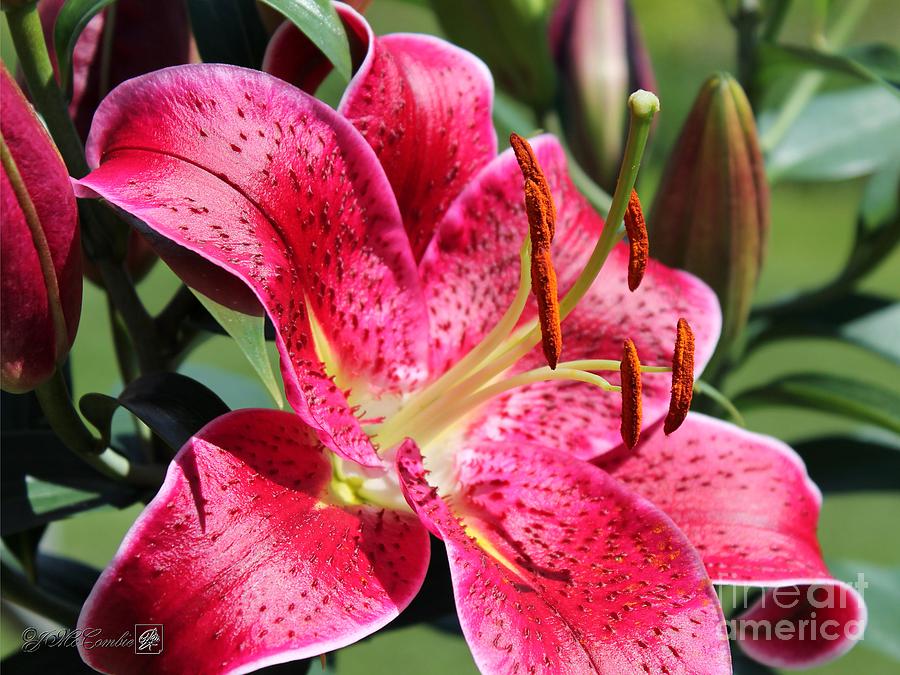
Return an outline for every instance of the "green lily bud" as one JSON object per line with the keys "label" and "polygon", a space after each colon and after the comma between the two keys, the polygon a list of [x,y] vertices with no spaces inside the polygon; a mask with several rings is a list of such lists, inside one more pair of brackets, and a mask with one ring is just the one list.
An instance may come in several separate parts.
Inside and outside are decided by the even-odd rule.
{"label": "green lily bud", "polygon": [[484,60],[501,88],[516,98],[542,112],[551,107],[555,94],[556,80],[547,37],[549,12],[555,0],[479,0],[472,2],[461,2],[457,0],[431,0],[431,4],[447,37],[453,42],[474,53]]}
{"label": "green lily bud", "polygon": [[654,257],[669,265],[690,271],[706,281],[717,293],[723,309],[722,336],[714,359],[718,360],[729,353],[745,327],[764,256],[769,223],[769,195],[752,109],[744,92],[736,80],[728,74],[716,74],[704,84],[682,129],[677,144],[670,157],[651,212],[651,245]]}
{"label": "green lily bud", "polygon": [[637,89],[656,90],[655,83],[648,53],[644,47],[636,22],[626,0],[560,0],[553,12],[549,36],[553,55],[559,72],[562,97],[562,110],[566,139],[576,159],[594,181],[609,191],[614,189],[625,141],[628,120],[626,103],[629,93]]}

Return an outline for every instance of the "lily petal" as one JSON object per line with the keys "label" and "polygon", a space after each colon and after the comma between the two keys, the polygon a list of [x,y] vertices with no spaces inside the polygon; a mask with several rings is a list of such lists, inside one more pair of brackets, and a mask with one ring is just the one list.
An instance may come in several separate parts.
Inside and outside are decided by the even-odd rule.
{"label": "lily petal", "polygon": [[446,501],[428,484],[417,447],[408,441],[397,456],[401,482],[409,503],[447,545],[459,617],[476,662],[483,673],[619,673],[624,672],[715,673],[730,672],[730,656],[719,604],[699,557],[682,534],[661,511],[591,465],[538,446],[506,444],[463,451],[458,459],[459,489]]}
{"label": "lily petal", "polygon": [[[447,212],[420,264],[420,272],[431,320],[432,374],[439,375],[464,355],[487,334],[512,301],[519,282],[519,253],[529,229],[524,204],[522,175],[511,149],[507,149],[482,170],[469,184]],[[567,174],[565,154],[557,139],[546,134],[529,140],[550,185],[557,212],[556,230],[553,242],[552,255],[561,295],[574,283],[602,229],[602,221],[573,185]],[[537,316],[533,302],[523,318]]]}
{"label": "lily petal", "polygon": [[[598,278],[586,296],[562,325],[564,349],[561,361],[584,359],[620,359],[623,339],[633,339],[641,362],[646,365],[669,365],[672,359],[677,321],[683,316],[693,328],[696,338],[695,362],[697,377],[713,353],[721,325],[721,314],[716,296],[706,284],[690,274],[669,268],[651,259],[640,287],[634,292],[628,291],[628,248],[620,243],[611,253]],[[471,442],[513,440],[552,445],[583,459],[592,459],[620,445],[621,402],[618,396],[602,392],[587,384],[555,381],[539,383],[513,390],[486,405],[469,428]],[[642,379],[643,420],[646,429],[666,414],[670,397],[671,377],[670,373],[647,373]],[[539,347],[520,361],[515,370],[527,370],[545,365]],[[619,372],[602,373],[612,383],[619,384]]]}
{"label": "lily petal", "polygon": [[413,515],[367,506],[340,506],[327,500],[332,467],[312,432],[294,414],[270,410],[240,410],[218,418],[201,430],[176,456],[160,491],[131,529],[116,556],[96,584],[80,615],[78,627],[100,629],[102,638],[117,638],[142,623],[164,624],[164,650],[156,656],[137,655],[129,648],[79,645],[81,656],[90,666],[107,673],[245,673],[267,665],[313,656],[350,644],[384,626],[409,604],[424,579],[430,552],[427,532]]}
{"label": "lily petal", "polygon": [[[438,38],[415,34],[395,34],[369,39],[369,51],[345,93],[339,109],[360,131],[375,151],[392,185],[416,259],[421,258],[438,224],[452,202],[467,184],[496,155],[497,143],[492,120],[493,79],[485,64],[472,54]],[[345,7],[340,13],[345,17],[353,11]],[[357,23],[366,21],[357,14]]]}
{"label": "lily petal", "polygon": [[391,189],[373,152],[356,130],[333,110],[277,78],[255,71],[220,64],[169,68],[119,85],[98,109],[88,146],[88,161],[99,168],[79,183],[141,220],[157,238],[231,272],[252,290],[275,324],[289,401],[305,421],[319,431],[321,440],[345,457],[371,466],[381,463],[341,392],[328,375],[314,344],[310,312],[320,326],[348,387],[361,379],[382,390],[403,390],[424,374],[427,345],[427,320],[414,262]]}
{"label": "lily petal", "polygon": [[[819,664],[845,653],[862,634],[867,612],[860,593],[847,584],[833,579],[823,562],[816,535],[822,495],[809,478],[801,459],[790,447],[773,438],[746,431],[718,420],[691,412],[677,433],[667,437],[659,427],[645,437],[633,453],[617,458],[611,456],[601,461],[600,466],[659,506],[679,525],[701,554],[714,584],[792,588],[766,592],[762,600],[737,619],[738,639],[747,653],[760,662],[779,667],[802,668]],[[768,621],[773,628],[781,620],[792,626],[793,635],[780,640],[776,634],[741,630],[741,621]],[[804,639],[801,621],[815,619],[820,629],[809,628]]]}

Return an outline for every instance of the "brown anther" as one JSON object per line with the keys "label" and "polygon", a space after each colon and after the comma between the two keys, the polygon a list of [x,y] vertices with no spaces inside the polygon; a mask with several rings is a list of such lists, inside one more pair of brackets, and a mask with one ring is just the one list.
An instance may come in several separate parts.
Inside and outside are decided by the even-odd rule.
{"label": "brown anther", "polygon": [[695,342],[693,333],[685,318],[679,318],[677,326],[677,331],[672,364],[672,385],[669,409],[664,424],[664,431],[666,435],[670,434],[680,427],[688,414],[692,398],[694,378],[694,354]]}
{"label": "brown anther", "polygon": [[624,218],[624,223],[630,246],[628,274],[628,286],[631,291],[636,290],[640,284],[646,270],[649,258],[649,246],[647,230],[640,202],[636,191],[632,190]]}
{"label": "brown anther", "polygon": [[623,347],[623,352],[620,369],[621,383],[622,408],[620,433],[625,444],[629,449],[634,447],[637,443],[640,435],[642,419],[641,374],[641,369],[636,347],[631,339],[625,339]]}
{"label": "brown anther", "polygon": [[528,141],[513,132],[510,136],[510,142],[524,179],[524,198],[531,244],[531,286],[537,302],[544,354],[551,369],[556,369],[562,349],[562,338],[556,273],[552,263],[551,246],[555,232],[556,212],[549,184]]}

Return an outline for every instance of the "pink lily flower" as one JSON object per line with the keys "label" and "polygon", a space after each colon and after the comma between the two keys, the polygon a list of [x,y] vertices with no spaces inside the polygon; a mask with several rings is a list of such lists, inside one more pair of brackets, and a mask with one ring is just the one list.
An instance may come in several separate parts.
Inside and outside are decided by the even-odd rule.
{"label": "pink lily flower", "polygon": [[[510,150],[496,155],[490,74],[474,56],[436,38],[414,35],[374,36],[362,17],[343,6],[340,13],[365,39],[365,54],[337,112],[277,78],[255,71],[212,65],[175,67],[126,82],[109,95],[98,111],[87,148],[95,171],[79,183],[81,191],[102,197],[144,222],[161,254],[190,282],[221,299],[252,308],[249,297],[235,299],[220,273],[224,270],[248,288],[274,322],[287,394],[296,414],[269,410],[238,410],[209,423],[179,452],[159,493],[132,528],[86,603],[78,624],[117,637],[137,624],[164,624],[165,645],[157,656],[99,645],[80,653],[93,668],[110,673],[240,673],[341,648],[383,627],[407,606],[421,586],[429,561],[429,531],[446,543],[460,622],[477,664],[486,673],[726,672],[731,668],[724,618],[710,581],[778,586],[799,583],[845,588],[823,566],[815,536],[819,497],[795,455],[784,444],[699,415],[689,415],[682,431],[670,437],[653,430],[633,452],[618,452],[620,396],[612,394],[624,338],[631,338],[645,363],[670,363],[675,322],[685,316],[695,330],[698,367],[711,357],[722,321],[714,293],[697,278],[651,261],[638,291],[627,291],[628,250],[615,247],[586,295],[563,323],[564,362],[553,372],[523,335],[536,319],[528,299],[523,247],[528,230],[519,168]],[[568,180],[563,150],[554,137],[541,136],[531,141],[558,210],[553,252],[561,294],[577,283],[604,224]],[[803,664],[838,655],[852,642],[750,643],[764,660]],[[655,426],[667,412],[669,377],[649,372],[644,379],[644,421]],[[865,615],[861,600],[848,589],[849,609],[833,614],[844,625]],[[805,606],[783,612],[787,620],[804,615]]]}

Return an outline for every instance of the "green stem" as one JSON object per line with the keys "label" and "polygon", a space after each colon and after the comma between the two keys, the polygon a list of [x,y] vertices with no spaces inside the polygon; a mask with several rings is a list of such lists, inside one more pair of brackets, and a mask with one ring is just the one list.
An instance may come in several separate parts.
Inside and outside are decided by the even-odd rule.
{"label": "green stem", "polygon": [[737,12],[733,20],[737,33],[738,40],[737,61],[739,81],[750,101],[756,101],[756,77],[758,66],[759,27],[761,22],[761,15],[759,0],[740,0]]}
{"label": "green stem", "polygon": [[47,50],[36,2],[22,7],[8,10],[6,14],[10,31],[16,50],[18,61],[26,80],[32,100],[43,118],[71,174],[78,179],[84,176],[90,171],[85,159],[83,146],[68,111],[63,94],[57,83]]}
{"label": "green stem", "polygon": [[719,404],[729,415],[736,424],[742,428],[746,428],[746,423],[742,415],[732,402],[723,394],[709,383],[699,380],[694,383],[695,392],[702,394]]}
{"label": "green stem", "polygon": [[133,465],[123,456],[110,449],[103,448],[100,440],[91,433],[74,407],[67,385],[60,369],[57,369],[49,380],[35,389],[36,396],[51,428],[64,444],[80,458],[101,473],[116,481],[125,481],[144,486],[157,487],[161,484],[163,476],[162,467]]}
{"label": "green stem", "polygon": [[101,450],[101,441],[88,430],[79,414],[74,408],[68,388],[61,370],[57,368],[49,379],[34,390],[46,418],[54,432],[64,444],[80,456],[89,456],[95,459]]}
{"label": "green stem", "polygon": [[[825,81],[825,74],[821,71],[810,71],[802,75],[792,88],[790,94],[783,104],[775,120],[761,136],[760,145],[763,153],[769,153],[777,146]],[[851,0],[844,6],[844,10],[824,39],[825,47],[834,50],[843,46],[867,8],[869,0]]]}
{"label": "green stem", "polygon": [[629,97],[630,124],[622,163],[608,215],[599,240],[584,269],[575,283],[560,303],[560,313],[562,320],[570,313],[587,292],[598,274],[610,251],[621,236],[621,226],[630,197],[635,185],[654,116],[659,110],[659,102],[656,96],[640,89]]}
{"label": "green stem", "polygon": [[69,604],[28,581],[25,576],[4,561],[0,564],[2,583],[2,590],[4,599],[47,618],[65,627],[74,627],[77,623],[79,608]]}

